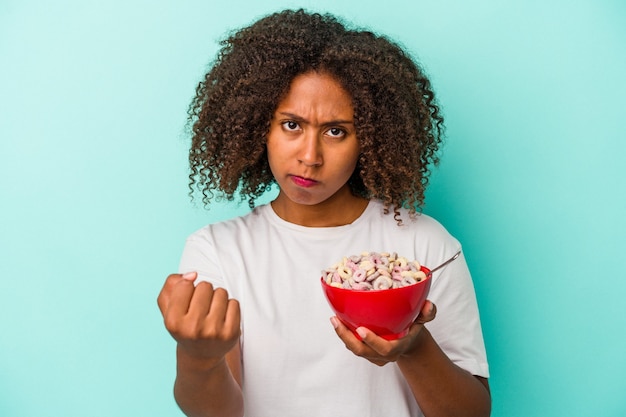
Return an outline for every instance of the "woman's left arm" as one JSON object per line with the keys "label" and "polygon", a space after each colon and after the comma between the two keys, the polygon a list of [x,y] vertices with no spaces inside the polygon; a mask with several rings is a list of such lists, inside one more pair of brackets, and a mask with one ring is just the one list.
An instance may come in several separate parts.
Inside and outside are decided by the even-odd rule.
{"label": "woman's left arm", "polygon": [[390,362],[395,362],[405,377],[422,412],[428,417],[445,417],[449,416],[486,417],[491,413],[491,397],[487,379],[475,376],[454,364],[440,348],[423,324],[435,318],[436,306],[428,301],[424,306],[419,316],[406,336],[397,340],[387,341],[365,328],[356,329],[362,341],[358,340],[347,327],[342,324],[335,316],[331,319],[336,332],[349,350],[377,365],[382,366]]}

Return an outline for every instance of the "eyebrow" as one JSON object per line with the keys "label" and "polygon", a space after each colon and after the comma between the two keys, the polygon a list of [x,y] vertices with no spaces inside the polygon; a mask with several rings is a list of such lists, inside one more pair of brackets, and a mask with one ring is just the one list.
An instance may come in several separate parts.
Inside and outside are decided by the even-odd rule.
{"label": "eyebrow", "polygon": [[[302,122],[306,124],[311,124],[310,121],[309,121],[302,117],[292,113],[286,112],[280,112],[279,115],[284,116],[295,121]],[[327,122],[322,123],[321,126],[325,126],[341,124],[354,124],[354,120],[335,119],[337,120],[331,120]]]}

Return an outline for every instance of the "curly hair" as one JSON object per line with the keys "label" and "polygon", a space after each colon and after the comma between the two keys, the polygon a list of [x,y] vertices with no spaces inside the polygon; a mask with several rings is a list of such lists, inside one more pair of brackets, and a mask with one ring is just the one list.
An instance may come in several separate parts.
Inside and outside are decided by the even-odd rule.
{"label": "curly hair", "polygon": [[351,29],[332,15],[307,12],[301,9],[275,13],[233,33],[220,43],[221,48],[209,71],[198,86],[188,112],[192,132],[192,143],[189,154],[191,171],[189,175],[190,194],[200,190],[205,206],[215,197],[233,200],[237,192],[253,209],[256,199],[271,188],[275,181],[269,167],[265,143],[273,114],[296,76],[311,71],[324,72],[333,76],[351,96],[354,110],[354,124],[361,151],[356,168],[348,183],[353,195],[382,200],[387,213],[392,207],[397,219],[399,207],[406,207],[413,215],[422,208],[431,165],[439,162],[438,150],[443,137],[443,119],[429,81],[424,72],[402,47],[390,40],[366,30]]}

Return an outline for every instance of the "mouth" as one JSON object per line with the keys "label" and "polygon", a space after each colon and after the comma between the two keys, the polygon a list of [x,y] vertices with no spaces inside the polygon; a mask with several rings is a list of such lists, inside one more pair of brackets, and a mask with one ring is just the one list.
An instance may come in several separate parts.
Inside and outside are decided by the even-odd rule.
{"label": "mouth", "polygon": [[302,177],[295,175],[291,175],[290,177],[293,183],[298,186],[301,187],[307,188],[312,187],[318,184],[318,181],[308,178]]}

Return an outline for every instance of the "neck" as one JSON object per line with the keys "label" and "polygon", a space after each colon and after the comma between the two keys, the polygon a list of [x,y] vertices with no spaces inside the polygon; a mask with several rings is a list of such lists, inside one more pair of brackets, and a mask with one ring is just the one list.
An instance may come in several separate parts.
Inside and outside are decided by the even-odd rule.
{"label": "neck", "polygon": [[313,205],[304,205],[295,203],[289,199],[281,192],[271,204],[273,209],[278,216],[284,220],[294,224],[310,227],[333,227],[346,225],[352,223],[363,213],[370,201],[364,198],[355,196],[348,190],[348,194],[341,196],[336,195],[329,199],[321,203]]}

